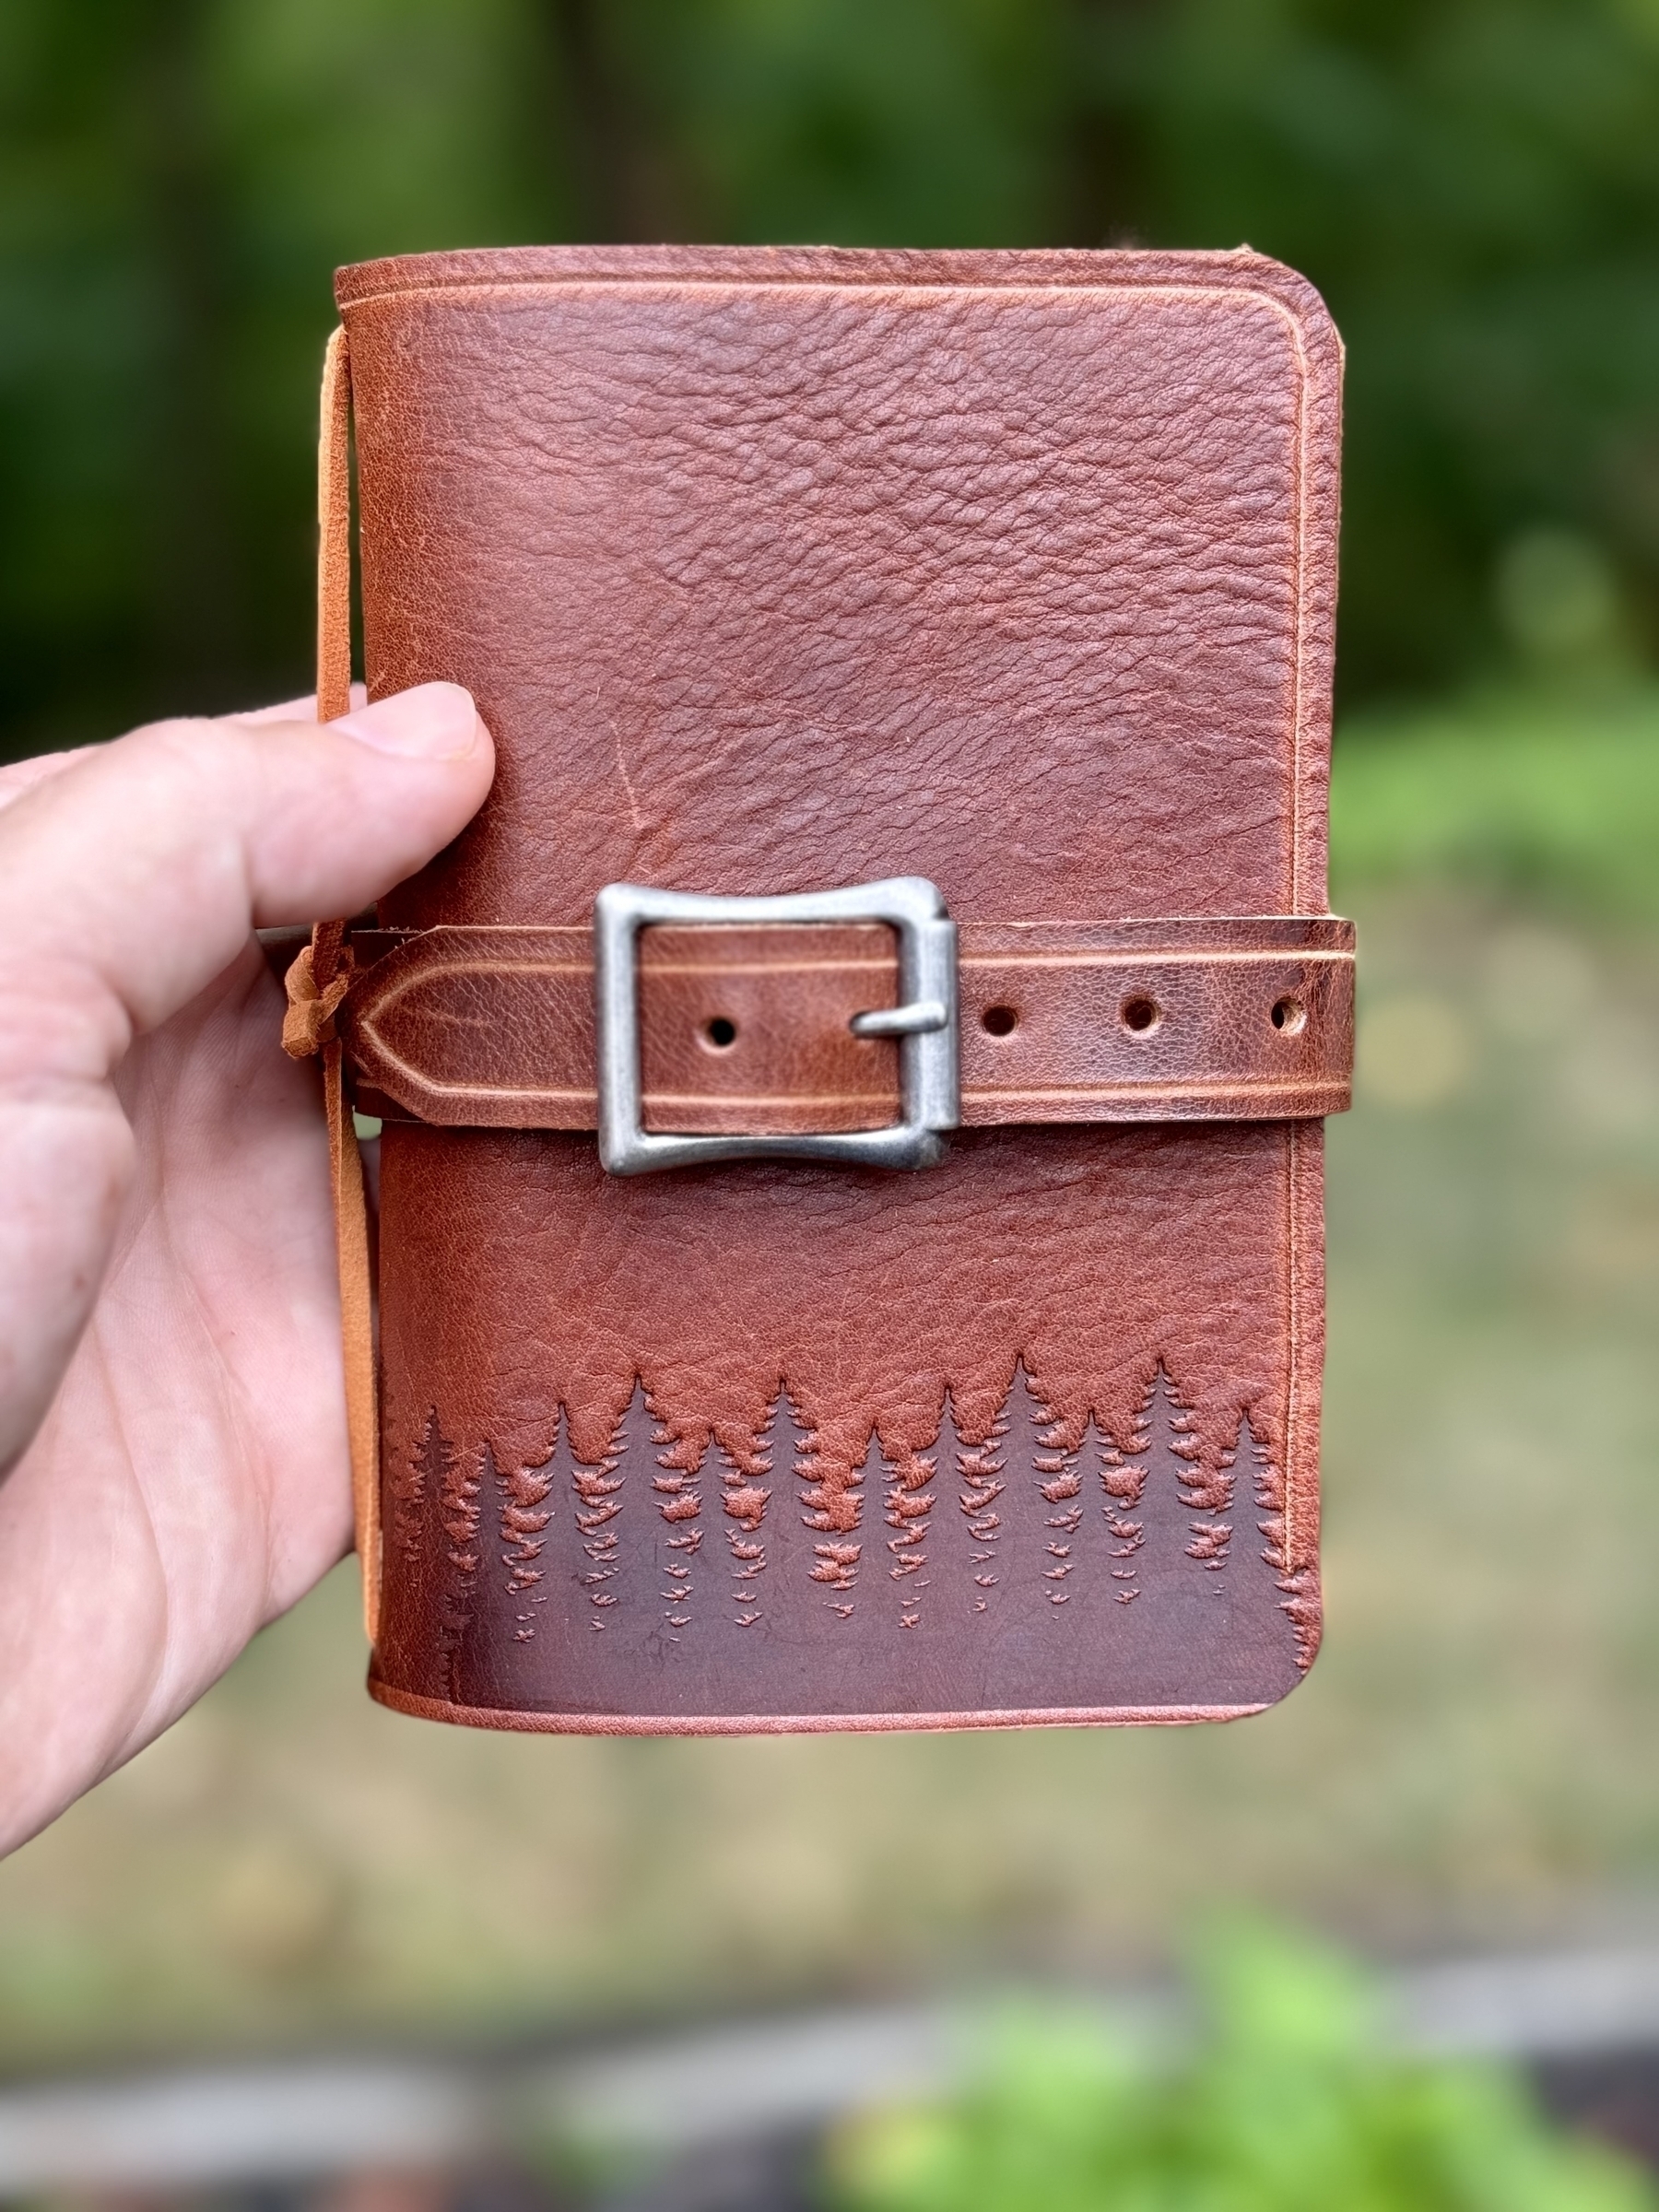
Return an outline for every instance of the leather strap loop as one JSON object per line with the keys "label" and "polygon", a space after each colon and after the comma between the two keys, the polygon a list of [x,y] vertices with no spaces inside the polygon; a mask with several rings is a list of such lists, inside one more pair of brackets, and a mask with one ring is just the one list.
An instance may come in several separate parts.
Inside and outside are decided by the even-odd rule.
{"label": "leather strap loop", "polygon": [[[1121,922],[1117,924],[960,924],[962,1125],[1309,1118],[1346,1110],[1352,1087],[1353,925],[1329,916]],[[852,1035],[853,1014],[896,1004],[898,973],[892,933],[880,924],[653,927],[641,937],[640,994],[646,1128],[692,1133],[794,1134],[878,1127],[898,1113],[897,1050],[892,1041]],[[443,1125],[591,1130],[596,1120],[592,933],[574,927],[447,927],[418,933],[354,932],[359,969],[335,1018],[368,1111]]]}

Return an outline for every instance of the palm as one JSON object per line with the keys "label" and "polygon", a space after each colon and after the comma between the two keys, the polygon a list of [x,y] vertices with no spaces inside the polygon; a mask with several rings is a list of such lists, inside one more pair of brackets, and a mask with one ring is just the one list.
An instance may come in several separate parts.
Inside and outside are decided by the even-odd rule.
{"label": "palm", "polygon": [[349,1527],[348,1463],[325,1134],[314,1064],[297,1066],[279,1050],[281,1000],[252,928],[356,911],[423,865],[477,809],[494,771],[488,735],[461,688],[433,682],[318,724],[307,701],[237,720],[159,724],[110,746],[0,769],[0,1852],[22,1839],[167,1725],[226,1666],[255,1630],[303,1594],[345,1549]]}
{"label": "palm", "polygon": [[[306,1590],[346,1547],[349,1505],[325,1144],[312,1066],[296,1066],[279,1052],[280,994],[253,944],[185,1010],[133,1048],[114,1082],[136,1139],[137,1160],[100,1296],[47,1420],[0,1497],[0,1620],[32,1618],[29,1653],[8,1653],[0,1676],[60,1709],[83,1685],[101,1714],[103,1766],[113,1765],[189,1703],[257,1629]],[[133,1685],[123,1709],[110,1710],[108,1683],[116,1670]]]}

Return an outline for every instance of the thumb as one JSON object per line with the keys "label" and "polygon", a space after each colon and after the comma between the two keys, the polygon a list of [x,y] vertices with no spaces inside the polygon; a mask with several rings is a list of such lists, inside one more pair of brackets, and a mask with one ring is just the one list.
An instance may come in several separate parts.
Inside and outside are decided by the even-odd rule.
{"label": "thumb", "polygon": [[99,748],[28,787],[0,813],[0,1477],[41,1418],[92,1306],[133,1168],[133,1135],[107,1081],[136,1033],[156,1028],[194,998],[245,949],[252,926],[352,914],[422,865],[459,832],[486,796],[494,752],[468,693],[455,685],[430,684],[357,710],[335,723],[204,721],[160,724]]}
{"label": "thumb", "polygon": [[[359,709],[335,723],[203,721],[159,724],[109,745],[28,791],[0,816],[0,990],[7,999],[0,1074],[52,1040],[72,1048],[76,1076],[106,1075],[133,1033],[163,1022],[230,963],[253,926],[354,913],[427,861],[459,831],[482,801],[493,773],[493,747],[466,690],[435,682]],[[45,999],[59,1010],[42,1025],[28,1018]]]}

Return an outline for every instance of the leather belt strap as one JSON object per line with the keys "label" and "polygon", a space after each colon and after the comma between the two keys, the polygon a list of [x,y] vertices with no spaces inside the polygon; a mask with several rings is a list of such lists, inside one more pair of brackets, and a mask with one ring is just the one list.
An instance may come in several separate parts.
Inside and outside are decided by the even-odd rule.
{"label": "leather belt strap", "polygon": [[[1354,928],[1333,917],[1252,917],[1074,924],[959,923],[962,1125],[1309,1118],[1346,1110],[1351,1098]],[[853,1015],[898,1003],[894,934],[882,924],[653,926],[640,939],[641,1041],[647,1129],[697,1134],[801,1134],[880,1127],[900,1111],[896,1042],[851,1034]],[[596,1119],[592,932],[577,927],[441,926],[418,933],[352,932],[355,971],[335,1018],[364,1112],[441,1125],[592,1130]]]}

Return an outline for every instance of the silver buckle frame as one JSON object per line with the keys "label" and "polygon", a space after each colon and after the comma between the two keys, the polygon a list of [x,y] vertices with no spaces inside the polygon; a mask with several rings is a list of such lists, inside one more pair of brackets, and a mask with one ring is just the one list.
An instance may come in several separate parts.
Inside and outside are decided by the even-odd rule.
{"label": "silver buckle frame", "polygon": [[[898,1170],[936,1165],[944,1156],[943,1135],[960,1122],[956,927],[935,886],[923,877],[900,877],[815,894],[712,897],[614,883],[600,890],[594,908],[599,1156],[608,1172],[624,1175],[739,1158],[788,1156]],[[894,1036],[900,1040],[901,1120],[876,1130],[815,1135],[707,1135],[648,1133],[643,1129],[637,944],[641,930],[654,924],[818,924],[853,921],[886,923],[899,934],[900,1006],[856,1015],[849,1026],[860,1036]]]}

